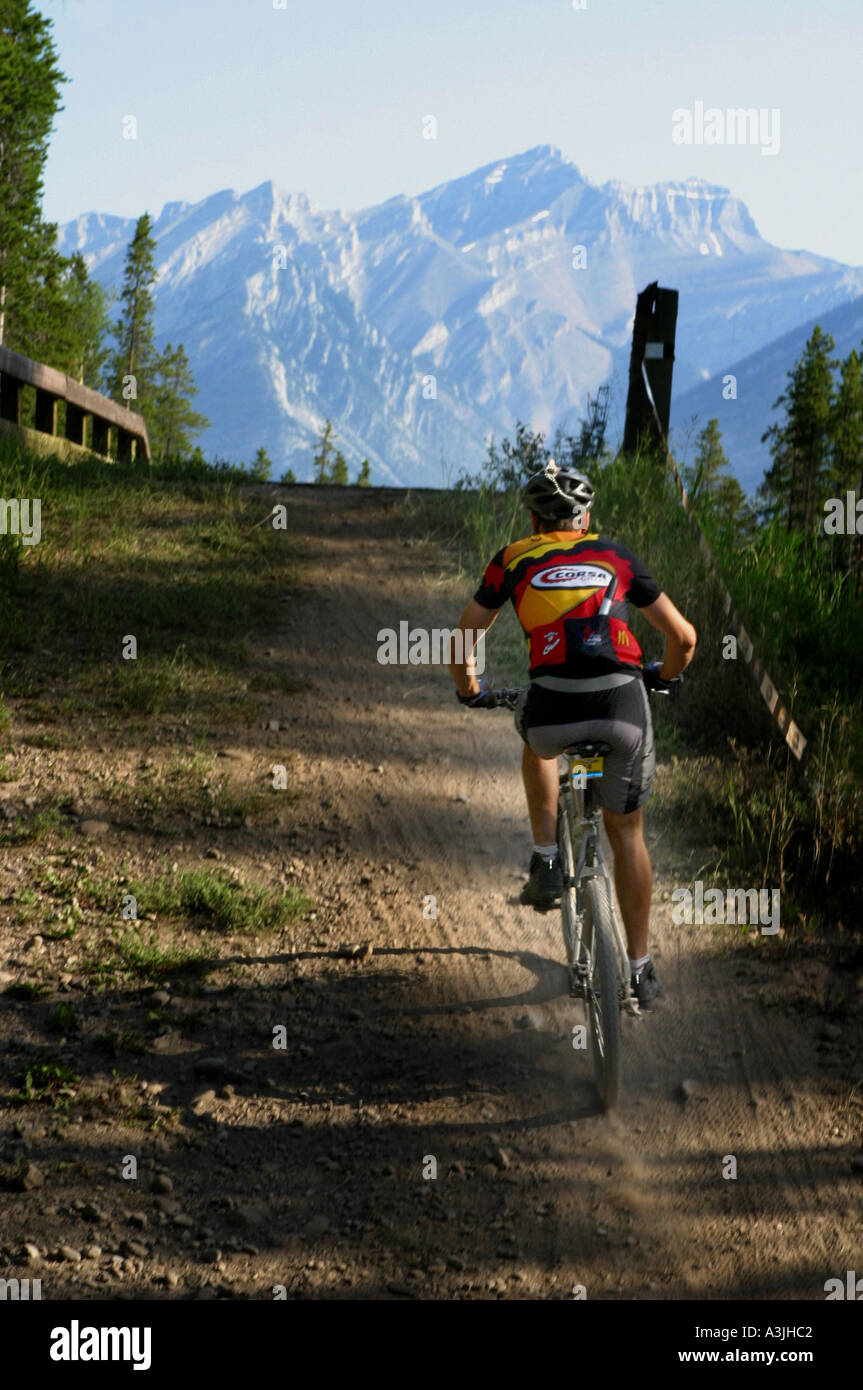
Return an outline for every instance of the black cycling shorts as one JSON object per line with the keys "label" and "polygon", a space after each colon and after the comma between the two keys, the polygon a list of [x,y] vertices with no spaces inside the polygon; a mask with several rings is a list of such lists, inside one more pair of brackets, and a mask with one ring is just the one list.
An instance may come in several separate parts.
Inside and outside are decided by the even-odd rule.
{"label": "black cycling shorts", "polygon": [[603,775],[594,784],[597,805],[616,813],[629,813],[644,805],[651,793],[655,764],[653,731],[646,689],[641,679],[636,676],[626,683],[598,691],[555,691],[532,682],[520,698],[515,713],[515,724],[520,735],[536,755],[542,758],[554,758],[573,742],[603,740],[611,745],[613,751],[604,755]]}

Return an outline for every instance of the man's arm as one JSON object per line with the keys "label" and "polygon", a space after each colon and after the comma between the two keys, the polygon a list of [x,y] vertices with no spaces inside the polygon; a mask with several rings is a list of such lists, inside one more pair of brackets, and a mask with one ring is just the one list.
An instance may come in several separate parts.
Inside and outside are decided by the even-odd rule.
{"label": "man's arm", "polygon": [[667,595],[663,592],[653,603],[640,609],[649,624],[666,635],[666,647],[663,661],[659,674],[663,680],[672,680],[686,668],[692,659],[697,641],[697,634],[693,625],[686,620]]}
{"label": "man's arm", "polygon": [[467,659],[463,662],[454,662],[450,664],[450,671],[459,694],[463,696],[479,694],[480,688],[474,669],[473,650],[476,644],[478,632],[487,630],[492,625],[500,610],[487,608],[471,598],[462,615],[457,627],[464,633],[470,633],[470,651],[465,643],[462,649]]}

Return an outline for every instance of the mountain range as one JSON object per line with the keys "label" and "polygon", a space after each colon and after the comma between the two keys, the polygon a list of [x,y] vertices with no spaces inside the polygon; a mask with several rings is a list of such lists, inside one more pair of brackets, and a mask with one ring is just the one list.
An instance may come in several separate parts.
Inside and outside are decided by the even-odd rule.
{"label": "mountain range", "polygon": [[[592,183],[558,149],[543,145],[440,185],[418,196],[399,196],[358,212],[327,211],[269,181],[241,195],[226,189],[196,203],[168,203],[153,221],[158,276],[155,292],[157,342],[185,343],[199,391],[195,404],[212,422],[200,441],[207,455],[249,460],[260,444],[273,460],[276,478],[290,465],[299,479],[312,477],[312,451],[325,419],[330,417],[352,473],[368,457],[373,482],[439,486],[480,465],[489,435],[510,433],[519,418],[535,429],[575,428],[590,392],[612,383],[612,440],[621,427],[636,293],[652,280],[680,290],[672,416],[674,450],[682,454],[693,425],[718,415],[733,470],[748,490],[756,485],[767,458],[760,439],[787,373],[815,320],[834,333],[844,353],[863,336],[863,270],[801,250],[778,249],[761,237],[746,206],[728,190],[696,178],[635,188],[620,182]],[[60,249],[82,252],[95,279],[118,288],[135,220],[90,211],[59,228]],[[737,400],[722,400],[722,377],[737,376]]]}

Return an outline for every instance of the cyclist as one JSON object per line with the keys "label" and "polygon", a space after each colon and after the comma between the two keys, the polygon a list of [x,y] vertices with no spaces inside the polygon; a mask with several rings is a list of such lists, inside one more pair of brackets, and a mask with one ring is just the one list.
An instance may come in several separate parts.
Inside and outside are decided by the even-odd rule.
{"label": "cyclist", "polygon": [[[668,690],[692,659],[698,635],[633,553],[618,543],[589,529],[595,492],[585,475],[550,462],[525,485],[523,499],[531,515],[532,534],[500,549],[493,558],[458,625],[472,634],[489,629],[504,603],[510,599],[529,642],[530,682],[516,709],[516,727],[524,742],[522,770],[534,845],[521,902],[544,912],[560,900],[564,875],[557,845],[558,755],[571,743],[582,740],[605,740],[613,750],[605,756],[597,796],[614,856],[615,885],[627,935],[633,990],[642,1009],[649,1010],[661,988],[647,948],[652,870],[643,830],[643,807],[650,795],[655,763],[652,724],[645,687]],[[466,652],[466,661],[450,666],[460,703],[475,708],[494,706],[494,694],[475,675],[473,655]],[[627,625],[629,601],[666,637],[664,661],[643,666],[641,648]]]}

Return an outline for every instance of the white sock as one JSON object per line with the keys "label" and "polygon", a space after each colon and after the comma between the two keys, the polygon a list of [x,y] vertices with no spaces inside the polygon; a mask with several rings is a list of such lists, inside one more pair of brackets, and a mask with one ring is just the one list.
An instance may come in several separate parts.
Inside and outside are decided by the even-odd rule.
{"label": "white sock", "polygon": [[647,964],[650,959],[649,953],[638,959],[634,959],[630,955],[629,959],[633,972],[637,973],[640,970]]}
{"label": "white sock", "polygon": [[544,858],[553,858],[559,853],[557,844],[547,845],[538,845],[534,844],[534,851]]}

